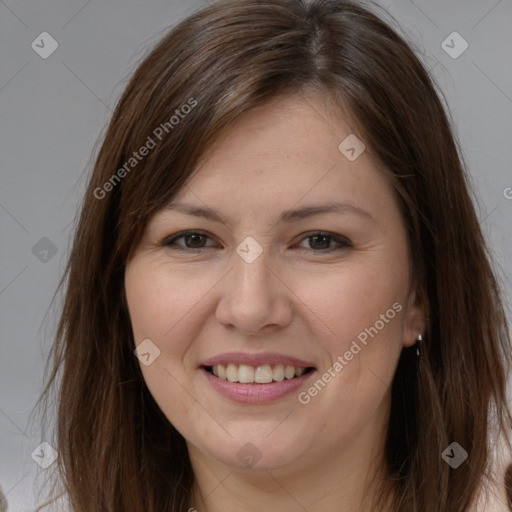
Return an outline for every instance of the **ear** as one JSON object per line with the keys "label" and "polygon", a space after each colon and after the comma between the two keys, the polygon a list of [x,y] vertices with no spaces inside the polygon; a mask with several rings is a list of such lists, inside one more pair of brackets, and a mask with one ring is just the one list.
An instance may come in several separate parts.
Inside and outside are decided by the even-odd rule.
{"label": "ear", "polygon": [[415,290],[412,290],[408,296],[404,314],[403,335],[403,343],[404,347],[409,347],[415,344],[419,334],[424,336],[426,325],[426,320],[424,304]]}

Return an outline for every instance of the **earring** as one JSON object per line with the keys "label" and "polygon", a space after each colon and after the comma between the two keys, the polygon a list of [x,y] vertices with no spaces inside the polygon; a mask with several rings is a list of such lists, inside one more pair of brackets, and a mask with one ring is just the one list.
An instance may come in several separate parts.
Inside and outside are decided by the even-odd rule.
{"label": "earring", "polygon": [[423,339],[421,333],[418,333],[418,336],[416,340],[416,348],[417,360],[419,368],[420,369],[421,369],[422,363],[422,343]]}

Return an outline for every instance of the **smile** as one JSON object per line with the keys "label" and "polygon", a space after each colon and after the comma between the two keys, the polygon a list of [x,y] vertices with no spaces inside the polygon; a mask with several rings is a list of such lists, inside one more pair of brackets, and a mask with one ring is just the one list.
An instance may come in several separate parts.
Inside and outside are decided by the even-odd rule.
{"label": "smile", "polygon": [[274,382],[280,382],[284,380],[290,380],[299,377],[313,370],[313,368],[296,367],[291,365],[275,364],[276,365],[267,364],[259,365],[255,367],[247,364],[240,364],[230,363],[228,364],[219,364],[212,366],[205,367],[206,371],[222,380],[234,383],[255,384],[268,384]]}
{"label": "smile", "polygon": [[312,362],[287,355],[269,352],[254,354],[235,352],[231,352],[218,355],[203,361],[198,368],[205,377],[207,386],[226,398],[232,401],[245,404],[265,404],[274,402],[289,395],[293,395],[300,387],[316,373],[316,369]]}

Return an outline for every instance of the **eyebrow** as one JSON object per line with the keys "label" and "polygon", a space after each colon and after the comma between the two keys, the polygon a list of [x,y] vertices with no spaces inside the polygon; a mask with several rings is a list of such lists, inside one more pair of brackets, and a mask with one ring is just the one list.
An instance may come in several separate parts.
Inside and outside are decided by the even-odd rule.
{"label": "eyebrow", "polygon": [[[277,223],[290,223],[317,215],[328,213],[353,214],[376,223],[376,219],[367,211],[351,203],[330,202],[322,205],[310,205],[297,209],[284,210],[280,215]],[[176,202],[171,202],[166,206],[166,210],[174,210],[189,215],[204,218],[221,223],[227,224],[218,211],[206,206],[202,207]]]}

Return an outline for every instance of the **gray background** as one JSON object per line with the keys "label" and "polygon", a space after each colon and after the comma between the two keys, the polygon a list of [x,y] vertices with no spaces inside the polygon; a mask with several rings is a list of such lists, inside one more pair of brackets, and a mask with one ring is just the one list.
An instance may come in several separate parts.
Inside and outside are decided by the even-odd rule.
{"label": "gray background", "polygon": [[[131,72],[144,52],[163,35],[166,28],[204,4],[204,0],[102,1],[54,0],[0,2],[0,59],[1,159],[0,224],[2,247],[0,274],[1,355],[0,360],[0,484],[7,496],[10,511],[33,511],[37,500],[36,479],[45,473],[30,456],[44,438],[37,421],[31,422],[30,414],[41,389],[45,360],[56,325],[57,309],[48,309],[68,256],[75,212],[84,190],[93,151]],[[414,0],[387,0],[379,3],[396,17],[409,39],[419,47],[422,57],[445,94],[479,200],[476,208],[500,269],[499,275],[510,304],[511,291],[512,247],[510,224],[512,217],[512,139],[512,0]],[[440,45],[454,30],[461,34],[470,46],[457,58],[450,57]],[[59,43],[56,51],[44,60],[30,45],[43,32],[48,32]],[[446,43],[459,50],[460,42]]]}

